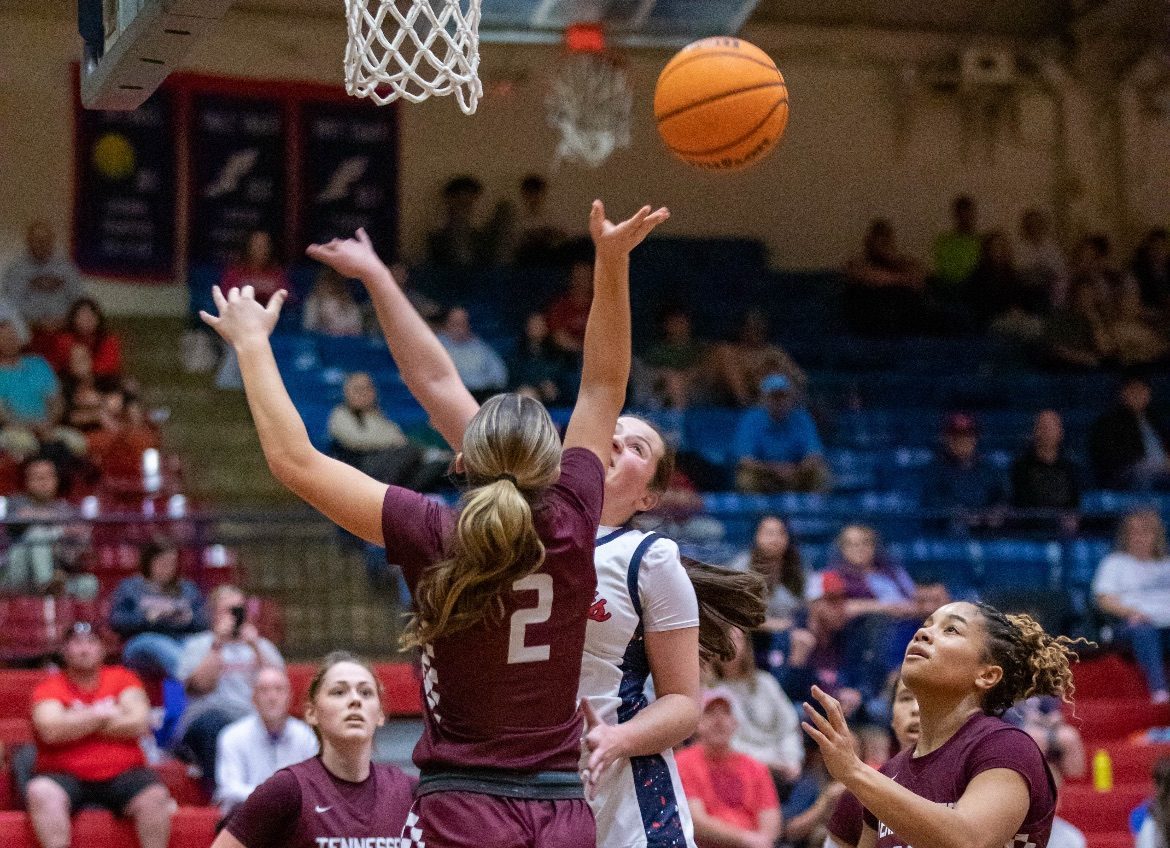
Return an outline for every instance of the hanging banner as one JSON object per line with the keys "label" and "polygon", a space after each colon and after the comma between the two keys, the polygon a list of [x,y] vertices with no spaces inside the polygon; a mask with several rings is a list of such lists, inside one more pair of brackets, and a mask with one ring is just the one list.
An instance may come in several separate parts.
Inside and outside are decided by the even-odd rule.
{"label": "hanging banner", "polygon": [[225,265],[237,258],[250,232],[261,229],[271,235],[279,256],[283,251],[286,209],[286,110],[282,101],[196,92],[191,99],[189,183],[191,213],[188,231],[188,257],[189,263]]}
{"label": "hanging banner", "polygon": [[351,236],[357,228],[364,227],[382,256],[396,256],[398,155],[397,108],[378,107],[368,101],[346,100],[304,100],[300,106],[301,171],[300,200],[301,241],[305,243],[326,241],[332,238]]}
{"label": "hanging banner", "polygon": [[135,111],[90,111],[82,108],[78,97],[75,108],[75,132],[74,260],[84,273],[140,281],[170,281],[174,275],[175,228],[174,215],[176,175],[174,102],[171,92],[164,86]]}

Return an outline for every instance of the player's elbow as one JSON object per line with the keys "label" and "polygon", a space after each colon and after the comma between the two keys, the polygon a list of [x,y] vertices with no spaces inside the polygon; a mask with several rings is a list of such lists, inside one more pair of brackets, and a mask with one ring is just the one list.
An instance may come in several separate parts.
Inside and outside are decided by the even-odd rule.
{"label": "player's elbow", "polygon": [[312,474],[311,468],[317,451],[310,446],[305,449],[279,448],[265,452],[269,468],[274,477],[287,488],[300,495],[302,489]]}

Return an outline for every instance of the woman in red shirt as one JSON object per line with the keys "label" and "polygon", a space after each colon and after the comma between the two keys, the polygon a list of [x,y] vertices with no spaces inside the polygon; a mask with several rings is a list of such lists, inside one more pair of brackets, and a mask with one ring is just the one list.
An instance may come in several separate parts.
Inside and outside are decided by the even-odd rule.
{"label": "woman in red shirt", "polygon": [[122,375],[122,361],[121,342],[117,335],[109,331],[104,314],[99,304],[91,298],[81,298],[74,303],[69,312],[64,328],[52,336],[49,343],[48,358],[55,371],[63,377],[73,372],[71,366],[76,348],[82,348],[88,356],[95,384],[100,390],[107,391],[115,388]]}
{"label": "woman in red shirt", "polygon": [[250,232],[246,242],[241,260],[228,266],[221,281],[221,289],[226,292],[233,288],[253,287],[256,301],[265,305],[271,296],[280,290],[289,291],[289,279],[285,270],[276,259],[271,234],[261,230]]}

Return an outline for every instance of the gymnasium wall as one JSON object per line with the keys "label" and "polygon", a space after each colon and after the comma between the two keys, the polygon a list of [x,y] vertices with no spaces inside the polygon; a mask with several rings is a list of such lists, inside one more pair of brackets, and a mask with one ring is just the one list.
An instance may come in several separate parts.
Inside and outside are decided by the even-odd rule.
{"label": "gymnasium wall", "polygon": [[[438,188],[454,172],[477,174],[488,186],[484,215],[501,195],[514,196],[516,181],[530,170],[544,171],[551,178],[551,208],[565,227],[581,227],[590,198],[602,195],[617,215],[644,201],[668,204],[675,214],[669,226],[676,233],[755,236],[768,243],[775,266],[831,267],[856,248],[867,219],[878,214],[894,219],[906,248],[922,254],[947,220],[948,200],[956,192],[970,192],[981,200],[983,226],[1012,226],[1023,206],[1065,206],[1070,234],[1103,223],[1114,230],[1121,223],[1107,141],[1092,134],[1094,112],[1076,99],[1063,109],[1072,179],[1056,179],[1057,113],[1050,97],[1039,91],[1023,95],[993,123],[953,99],[900,81],[905,57],[929,58],[955,46],[941,37],[857,31],[756,30],[744,34],[776,57],[789,83],[793,117],[783,146],[760,166],[741,174],[706,174],[671,160],[656,137],[650,107],[656,74],[670,54],[644,50],[629,57],[635,88],[633,143],[596,171],[573,165],[551,166],[557,138],[544,121],[545,76],[558,57],[557,48],[483,46],[482,73],[490,91],[474,117],[467,118],[446,98],[404,107],[402,114],[402,240],[408,254],[419,255],[424,234],[436,221]],[[73,20],[27,11],[0,13],[0,172],[3,176],[0,210],[0,261],[19,249],[24,223],[33,215],[68,222],[72,189],[70,64],[77,54]],[[278,18],[233,12],[191,58],[192,69],[221,74],[340,82],[345,33],[340,8],[337,20]],[[1165,168],[1170,128],[1138,118],[1125,134],[1130,229],[1170,220],[1170,169]],[[146,294],[124,286],[100,287],[113,309],[169,310],[183,301],[166,287]]]}

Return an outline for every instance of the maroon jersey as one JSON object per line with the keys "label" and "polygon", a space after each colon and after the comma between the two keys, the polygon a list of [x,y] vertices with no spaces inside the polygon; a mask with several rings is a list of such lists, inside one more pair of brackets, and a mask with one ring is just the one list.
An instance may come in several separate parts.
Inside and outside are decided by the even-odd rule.
{"label": "maroon jersey", "polygon": [[827,830],[838,841],[848,845],[855,846],[859,844],[863,830],[863,821],[864,809],[855,796],[850,792],[846,791],[839,799],[827,824]]}
{"label": "maroon jersey", "polygon": [[[431,771],[453,768],[489,768],[523,771],[577,771],[583,722],[576,709],[588,611],[597,587],[592,553],[603,499],[604,471],[600,460],[589,449],[569,448],[562,455],[560,480],[543,492],[534,510],[535,526],[547,552],[540,570],[516,582],[503,597],[503,614],[426,646],[423,655],[424,732],[413,754],[418,768]],[[400,565],[412,592],[426,569],[442,559],[457,516],[455,510],[408,490],[390,485],[384,501],[382,521],[388,562]]]}
{"label": "maroon jersey", "polygon": [[[976,713],[941,747],[921,757],[913,757],[913,748],[899,752],[880,771],[923,798],[953,807],[976,776],[991,769],[1009,769],[1019,774],[1028,786],[1029,808],[1017,835],[1006,843],[1005,848],[1044,848],[1048,843],[1055,811],[1056,791],[1051,774],[1035,741],[1024,731],[998,718]],[[865,824],[877,831],[877,848],[908,848],[908,843],[893,832],[867,809],[864,814]]]}
{"label": "maroon jersey", "polygon": [[412,805],[413,790],[417,782],[393,765],[373,763],[368,778],[360,783],[352,783],[336,777],[325,768],[318,756],[280,770],[259,786],[234,812],[225,829],[247,848],[398,848],[403,829]]}

